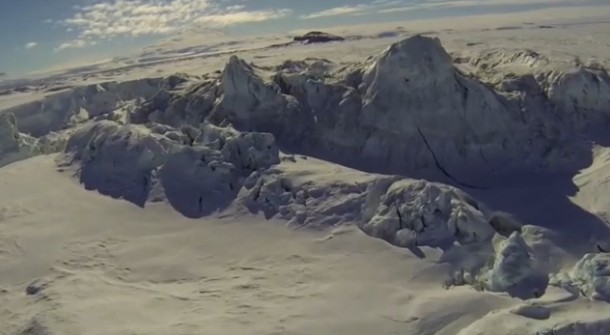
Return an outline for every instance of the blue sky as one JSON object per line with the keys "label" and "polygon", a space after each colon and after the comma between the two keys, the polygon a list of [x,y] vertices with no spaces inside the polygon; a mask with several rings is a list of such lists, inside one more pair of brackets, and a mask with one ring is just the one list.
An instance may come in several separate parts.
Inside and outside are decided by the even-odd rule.
{"label": "blue sky", "polygon": [[163,38],[187,29],[208,27],[238,33],[256,33],[338,25],[392,21],[476,14],[518,12],[537,9],[560,7],[599,5],[610,5],[610,0],[363,0],[191,0],[0,0],[0,72],[17,75],[52,67],[78,64],[124,54]]}

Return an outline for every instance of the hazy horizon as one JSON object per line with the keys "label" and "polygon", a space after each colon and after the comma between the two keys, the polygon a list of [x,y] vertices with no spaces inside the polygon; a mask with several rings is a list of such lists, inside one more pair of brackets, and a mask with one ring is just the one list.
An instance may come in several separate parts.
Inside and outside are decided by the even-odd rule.
{"label": "hazy horizon", "polygon": [[465,15],[519,13],[535,10],[566,7],[597,6],[610,6],[606,0],[377,0],[362,2],[346,0],[310,1],[305,2],[293,0],[278,4],[269,0],[246,1],[240,0],[57,0],[52,3],[35,0],[0,2],[0,29],[5,32],[0,38],[3,47],[0,53],[0,72],[12,77],[73,63],[81,64],[125,54],[173,34],[192,29],[217,29],[238,34],[251,34],[355,24],[438,18]]}

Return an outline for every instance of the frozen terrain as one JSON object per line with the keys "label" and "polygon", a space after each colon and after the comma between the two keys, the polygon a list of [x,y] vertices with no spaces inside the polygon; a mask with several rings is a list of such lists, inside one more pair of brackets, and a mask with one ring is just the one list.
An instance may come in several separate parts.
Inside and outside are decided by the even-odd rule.
{"label": "frozen terrain", "polygon": [[195,35],[180,35],[130,56],[0,83],[0,299],[0,334],[400,334],[445,335],[610,334],[610,203],[607,198],[610,175],[610,52],[609,24],[596,19],[530,23],[526,14],[519,22],[493,16],[476,27],[463,18],[446,22],[335,28],[328,43],[305,43],[284,35],[247,39],[209,32],[204,45]]}

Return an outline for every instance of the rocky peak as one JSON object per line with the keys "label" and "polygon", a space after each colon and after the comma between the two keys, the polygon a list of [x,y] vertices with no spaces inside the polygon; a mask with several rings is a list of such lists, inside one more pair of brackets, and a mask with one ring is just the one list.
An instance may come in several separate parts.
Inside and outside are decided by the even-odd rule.
{"label": "rocky peak", "polygon": [[292,39],[296,42],[313,43],[323,43],[339,41],[344,41],[345,39],[343,37],[323,32],[317,31],[312,31],[300,36],[296,36]]}

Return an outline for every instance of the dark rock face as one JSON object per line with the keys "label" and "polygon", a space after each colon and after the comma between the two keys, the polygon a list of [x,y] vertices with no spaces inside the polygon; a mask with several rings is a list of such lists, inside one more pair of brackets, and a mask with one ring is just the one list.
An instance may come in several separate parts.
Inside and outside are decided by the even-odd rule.
{"label": "dark rock face", "polygon": [[338,41],[344,41],[345,38],[327,33],[318,31],[313,31],[307,33],[303,35],[294,37],[294,41],[298,42],[313,43],[324,43]]}

